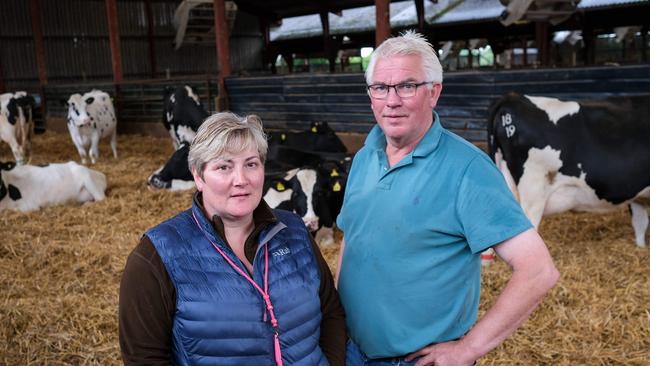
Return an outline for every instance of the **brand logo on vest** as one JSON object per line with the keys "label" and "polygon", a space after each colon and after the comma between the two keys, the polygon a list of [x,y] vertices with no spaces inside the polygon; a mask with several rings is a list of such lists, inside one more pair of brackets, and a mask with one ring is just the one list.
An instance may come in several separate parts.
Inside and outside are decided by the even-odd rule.
{"label": "brand logo on vest", "polygon": [[273,257],[278,257],[286,255],[291,253],[290,249],[288,247],[284,247],[272,252]]}

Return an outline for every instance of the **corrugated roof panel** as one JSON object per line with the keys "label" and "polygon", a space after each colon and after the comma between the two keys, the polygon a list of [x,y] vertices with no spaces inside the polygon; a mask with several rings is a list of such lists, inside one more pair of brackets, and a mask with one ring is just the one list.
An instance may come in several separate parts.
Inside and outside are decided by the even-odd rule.
{"label": "corrugated roof panel", "polygon": [[578,8],[585,8],[606,7],[617,6],[629,4],[640,3],[646,3],[650,2],[650,1],[646,0],[582,0],[578,6]]}
{"label": "corrugated roof panel", "polygon": [[[431,24],[442,24],[468,22],[484,20],[497,20],[505,9],[499,0],[440,0],[435,4],[425,0],[425,20]],[[353,32],[373,31],[375,27],[375,10],[373,5],[364,7],[344,10],[341,17],[330,13],[329,17],[331,34],[343,34]],[[283,24],[271,30],[271,40],[273,41],[322,36],[322,28],[318,14],[283,19]],[[391,27],[399,28],[417,25],[416,8],[412,0],[390,3]],[[650,0],[582,0],[577,9],[586,9],[602,7],[616,7],[639,3],[649,3]]]}
{"label": "corrugated roof panel", "polygon": [[[358,8],[346,9],[342,11],[342,16],[330,13],[328,15],[330,26],[330,35],[343,34],[351,32],[356,32],[373,31],[375,28],[375,6],[367,6]],[[271,41],[301,38],[308,38],[322,35],[322,27],[319,14],[287,18],[283,19],[282,25],[271,29]],[[412,0],[396,2],[390,4],[390,14],[401,14],[410,7],[415,15],[415,9]],[[400,26],[402,25],[395,23],[391,15],[391,26]],[[412,24],[416,22],[414,14]]]}
{"label": "corrugated roof panel", "polygon": [[[465,0],[459,5],[430,21],[431,24],[440,24],[492,19],[498,18],[505,9],[505,7],[497,0]],[[426,18],[429,20],[432,18]]]}

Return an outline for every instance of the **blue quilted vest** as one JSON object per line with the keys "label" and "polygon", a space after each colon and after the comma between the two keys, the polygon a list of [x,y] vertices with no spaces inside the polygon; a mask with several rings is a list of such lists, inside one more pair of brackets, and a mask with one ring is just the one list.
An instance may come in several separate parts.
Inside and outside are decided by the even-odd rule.
{"label": "blue quilted vest", "polygon": [[[233,262],[245,270],[245,266],[219,237],[199,207],[194,204],[191,208],[147,231],[147,235],[157,250],[176,289],[176,307],[172,331],[172,357],[176,365],[274,366],[274,332],[262,297],[252,284],[232,268],[206,238],[206,236],[223,250]],[[319,292],[320,275],[304,223],[295,215],[286,211],[273,210],[278,222],[268,225],[259,235],[259,244],[253,263],[253,280],[264,289],[264,241],[269,243],[269,264],[268,283],[270,296],[280,328],[280,344],[284,366],[295,365],[313,366],[329,364],[319,346],[321,315]],[[202,228],[202,232],[194,220],[192,212]]]}

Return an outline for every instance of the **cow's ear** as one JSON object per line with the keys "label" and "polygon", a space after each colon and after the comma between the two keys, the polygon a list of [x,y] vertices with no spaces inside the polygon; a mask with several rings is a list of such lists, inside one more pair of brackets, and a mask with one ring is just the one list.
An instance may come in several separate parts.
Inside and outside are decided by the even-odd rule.
{"label": "cow's ear", "polygon": [[18,109],[18,103],[17,99],[13,98],[12,97],[6,107],[9,113],[7,118],[9,122],[11,125],[15,125],[16,121],[16,117],[17,118],[19,114]]}
{"label": "cow's ear", "polygon": [[35,107],[36,103],[34,97],[30,95],[28,95],[18,99],[18,102],[19,106],[24,107]]}
{"label": "cow's ear", "polygon": [[2,201],[7,194],[7,189],[5,185],[1,175],[0,176],[0,201]]}
{"label": "cow's ear", "polygon": [[86,104],[90,104],[93,103],[94,99],[94,97],[90,97],[85,100]]}
{"label": "cow's ear", "polygon": [[8,170],[6,171],[13,169],[16,165],[16,163],[14,162],[0,162],[0,170]]}
{"label": "cow's ear", "polygon": [[22,196],[20,190],[15,186],[11,184],[9,184],[7,188],[8,188],[9,197],[13,200],[16,201],[22,198]]}

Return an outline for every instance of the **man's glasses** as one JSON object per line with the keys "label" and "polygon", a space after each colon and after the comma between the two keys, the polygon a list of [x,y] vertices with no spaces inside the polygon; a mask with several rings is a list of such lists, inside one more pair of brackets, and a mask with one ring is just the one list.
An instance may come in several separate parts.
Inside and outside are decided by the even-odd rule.
{"label": "man's glasses", "polygon": [[409,98],[415,96],[418,87],[428,84],[433,83],[432,81],[427,81],[419,83],[413,83],[407,82],[393,85],[381,84],[374,84],[367,86],[368,93],[371,97],[377,99],[385,99],[388,95],[390,88],[394,88],[397,95],[401,98]]}

